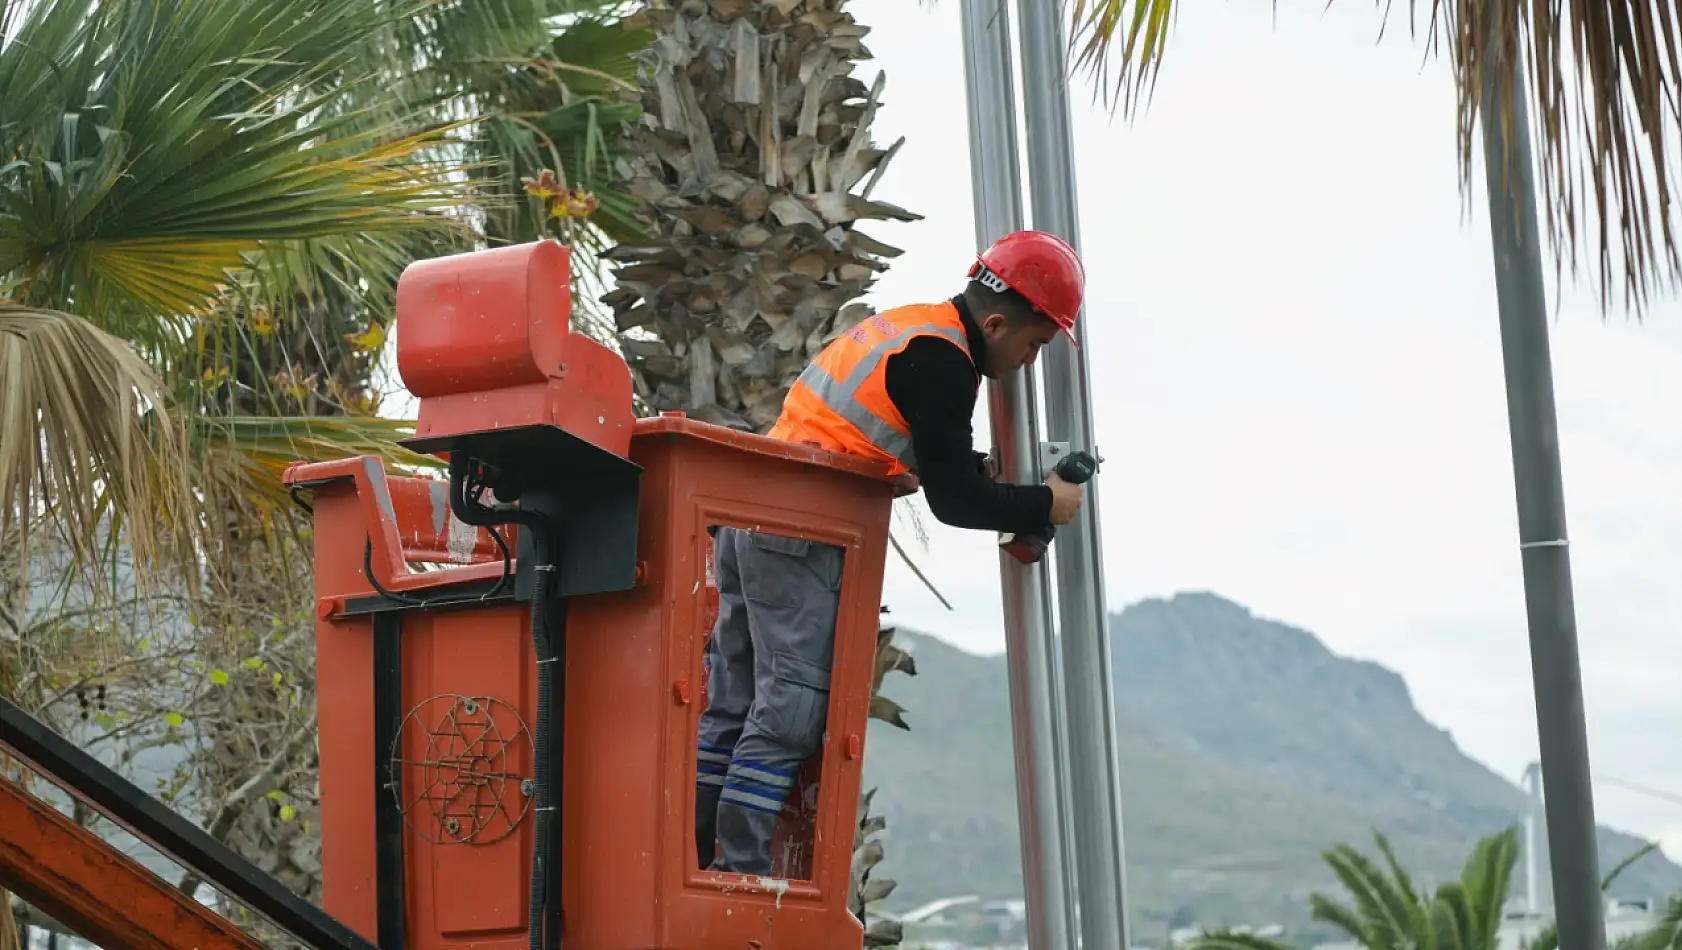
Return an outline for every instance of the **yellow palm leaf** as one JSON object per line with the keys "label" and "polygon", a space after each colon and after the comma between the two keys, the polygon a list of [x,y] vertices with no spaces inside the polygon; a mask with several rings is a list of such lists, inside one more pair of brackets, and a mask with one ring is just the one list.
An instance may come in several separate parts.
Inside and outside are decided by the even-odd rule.
{"label": "yellow palm leaf", "polygon": [[398,470],[442,467],[439,459],[410,452],[395,443],[413,432],[413,422],[375,417],[336,417],[236,416],[232,417],[201,417],[195,420],[191,433],[193,454],[204,471],[212,473],[219,482],[206,490],[235,493],[241,501],[273,516],[291,503],[279,477],[294,461],[315,462],[365,455],[382,456]]}
{"label": "yellow palm leaf", "polygon": [[140,520],[142,529],[123,532],[128,551],[142,572],[166,563],[191,563],[199,525],[184,435],[179,420],[168,413],[165,387],[149,365],[124,341],[71,314],[0,303],[0,453],[0,533],[19,532],[26,547],[31,529],[50,519],[79,558],[104,545],[125,522]]}

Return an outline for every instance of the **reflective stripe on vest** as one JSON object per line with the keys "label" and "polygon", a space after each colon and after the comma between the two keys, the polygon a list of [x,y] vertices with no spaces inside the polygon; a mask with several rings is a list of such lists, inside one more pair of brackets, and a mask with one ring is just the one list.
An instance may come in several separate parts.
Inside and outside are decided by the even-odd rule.
{"label": "reflective stripe on vest", "polygon": [[803,371],[798,380],[828,408],[854,427],[873,445],[909,469],[915,468],[915,456],[909,432],[902,432],[857,399],[858,389],[881,368],[886,357],[902,349],[919,335],[935,335],[951,341],[968,354],[968,338],[962,327],[939,323],[922,323],[900,328],[898,332],[877,342],[859,358],[845,378],[837,379],[816,360]]}

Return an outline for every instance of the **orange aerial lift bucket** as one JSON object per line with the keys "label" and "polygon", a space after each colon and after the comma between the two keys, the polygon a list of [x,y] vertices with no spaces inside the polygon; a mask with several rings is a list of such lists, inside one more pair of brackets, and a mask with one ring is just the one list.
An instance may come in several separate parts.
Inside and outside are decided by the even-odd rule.
{"label": "orange aerial lift bucket", "polygon": [[[612,350],[570,331],[568,250],[548,241],[416,262],[398,284],[398,370],[421,404],[411,449],[449,460],[449,479],[391,474],[373,457],[291,467],[285,481],[314,500],[324,901],[327,910],[385,950],[559,948],[586,950],[858,950],[864,933],[847,900],[890,502],[908,486],[876,464],[672,416],[634,419],[629,369]],[[774,877],[748,877],[699,869],[694,838],[697,725],[703,702],[703,646],[717,608],[710,582],[710,526],[729,525],[836,544],[846,551],[826,736],[784,813]]]}

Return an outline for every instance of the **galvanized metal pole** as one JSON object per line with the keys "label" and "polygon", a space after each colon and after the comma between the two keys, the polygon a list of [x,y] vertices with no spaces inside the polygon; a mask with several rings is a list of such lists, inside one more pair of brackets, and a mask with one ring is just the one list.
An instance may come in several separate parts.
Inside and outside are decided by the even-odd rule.
{"label": "galvanized metal pole", "polygon": [[[1028,568],[1000,551],[1000,561],[1029,947],[1033,950],[1072,950],[1073,893],[1067,886],[1060,814],[1059,738],[1053,690],[1048,579],[1044,562]],[[977,250],[1021,226],[1022,212],[1007,4],[1002,0],[962,0],[964,65]],[[989,411],[995,453],[1004,476],[1017,484],[1038,480],[1037,408],[1031,374],[1025,371],[1014,378],[988,382]]]}
{"label": "galvanized metal pole", "polygon": [[[1591,779],[1570,565],[1530,136],[1522,76],[1514,63],[1505,69],[1492,54],[1484,83],[1481,120],[1497,289],[1527,615],[1555,911],[1560,946],[1574,950],[1605,950],[1606,941]],[[1501,121],[1503,100],[1510,108],[1510,128]]]}
{"label": "galvanized metal pole", "polygon": [[[1062,661],[1061,682],[1068,741],[1070,812],[1082,829],[1073,842],[1082,946],[1090,950],[1127,949],[1126,882],[1114,682],[1100,530],[1100,478],[1089,482],[1079,517],[1059,530],[1051,554],[1056,565]],[[1034,227],[1061,236],[1079,249],[1079,232],[1072,132],[1067,93],[1067,47],[1062,24],[1062,5],[1041,0],[1021,0],[1021,42],[1030,193]],[[1073,449],[1094,449],[1094,441],[1084,313],[1075,330],[1080,349],[1061,340],[1044,351],[1043,376],[1051,441],[1068,441]]]}

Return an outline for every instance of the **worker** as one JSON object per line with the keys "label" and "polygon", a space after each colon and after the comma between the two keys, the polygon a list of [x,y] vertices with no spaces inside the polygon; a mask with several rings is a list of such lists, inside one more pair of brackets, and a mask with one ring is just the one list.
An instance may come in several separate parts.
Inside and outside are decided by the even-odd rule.
{"label": "worker", "polygon": [[[982,377],[1001,379],[1031,364],[1060,331],[1072,337],[1084,290],[1084,268],[1072,247],[1052,234],[1029,230],[1008,234],[978,256],[962,293],[940,303],[910,305],[870,316],[829,344],[793,384],[769,436],[885,463],[893,474],[915,472],[934,517],[957,528],[1022,533],[1070,522],[1081,505],[1083,488],[1052,475],[1041,485],[997,484],[991,461],[973,449],[972,420]],[[708,703],[699,725],[696,829],[699,867],[748,874],[770,874],[772,835],[799,765],[821,747],[826,720],[843,551],[829,544],[722,526],[713,535],[719,616],[706,653]]]}

